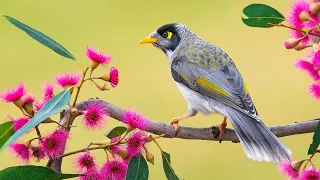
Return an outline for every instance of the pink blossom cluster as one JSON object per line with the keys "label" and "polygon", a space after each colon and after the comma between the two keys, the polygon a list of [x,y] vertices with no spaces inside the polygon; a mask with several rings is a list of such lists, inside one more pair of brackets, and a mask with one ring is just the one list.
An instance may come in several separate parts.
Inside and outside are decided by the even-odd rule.
{"label": "pink blossom cluster", "polygon": [[[286,162],[282,162],[278,167],[279,171],[283,177],[289,180],[320,180],[320,170],[316,169],[313,165],[308,168],[309,169],[303,170],[297,170],[297,167],[296,170],[293,164],[295,163]],[[300,169],[301,163],[299,167],[298,169]]]}
{"label": "pink blossom cluster", "polygon": [[51,158],[55,158],[62,154],[64,151],[66,146],[66,142],[69,137],[69,132],[61,129],[58,129],[44,137],[42,137],[37,145],[33,145],[34,141],[36,141],[37,140],[29,141],[28,141],[24,143],[14,143],[9,146],[10,149],[13,154],[23,162],[27,164],[30,160],[32,158],[36,161],[38,162],[46,157]]}
{"label": "pink blossom cluster", "polygon": [[[105,179],[116,180],[124,180],[126,176],[126,173],[130,159],[134,156],[139,156],[145,154],[145,147],[148,139],[146,134],[141,131],[138,132],[133,132],[128,138],[126,144],[122,145],[115,145],[109,148],[109,151],[113,154],[112,159],[107,159],[105,163],[100,166],[95,160],[94,156],[90,153],[86,152],[79,154],[74,161],[74,165],[77,172],[86,174],[79,179],[84,180],[90,180],[88,179],[95,180]],[[117,142],[119,137],[112,139],[112,143]]]}
{"label": "pink blossom cluster", "polygon": [[320,99],[320,82],[319,84],[320,77],[319,73],[320,67],[320,46],[319,42],[320,30],[319,26],[320,20],[320,2],[318,1],[300,0],[296,0],[292,5],[289,13],[287,18],[286,18],[291,28],[290,33],[291,38],[285,42],[285,47],[288,49],[302,50],[311,46],[312,52],[308,54],[306,58],[297,60],[296,67],[306,72],[315,82],[310,86],[309,91],[316,99]]}

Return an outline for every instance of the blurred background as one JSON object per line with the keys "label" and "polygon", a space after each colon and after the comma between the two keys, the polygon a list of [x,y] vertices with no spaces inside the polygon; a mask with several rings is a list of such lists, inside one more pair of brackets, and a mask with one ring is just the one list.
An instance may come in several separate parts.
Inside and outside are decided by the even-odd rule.
{"label": "blurred background", "polygon": [[[101,92],[88,83],[81,93],[80,99],[85,100],[91,97],[99,97],[123,108],[134,108],[151,119],[169,123],[174,117],[187,113],[187,104],[172,79],[166,56],[160,51],[150,45],[138,45],[137,42],[162,25],[171,22],[179,22],[185,24],[199,36],[223,48],[233,59],[245,80],[261,117],[267,125],[277,125],[319,118],[319,103],[312,99],[307,90],[312,81],[306,74],[296,69],[294,65],[296,59],[305,57],[306,52],[287,51],[283,44],[288,37],[288,30],[279,28],[265,29],[250,28],[244,25],[241,20],[242,9],[252,3],[263,3],[273,6],[283,14],[287,13],[291,0],[244,0],[240,1],[234,0],[220,1],[216,0],[178,1],[151,1],[137,0],[133,1],[97,0],[87,1],[65,0],[45,1],[39,0],[25,1],[0,1],[0,14],[11,16],[48,35],[63,45],[83,64],[90,63],[85,56],[85,47],[89,45],[115,56],[112,65],[120,70],[120,82],[118,87],[107,92]],[[171,154],[173,166],[177,175],[182,179],[281,179],[274,163],[255,162],[247,158],[240,145],[227,142],[220,143],[207,141],[172,139],[159,139],[163,149]],[[25,83],[29,91],[37,96],[41,95],[40,84],[47,80],[52,81],[54,73],[80,70],[78,64],[71,60],[61,57],[32,39],[4,19],[0,17],[0,63],[1,91],[20,82]],[[102,130],[91,132],[84,130],[79,120],[75,124],[79,126],[72,129],[72,139],[68,144],[67,152],[87,146],[89,142],[105,140],[104,133],[119,123],[112,119],[108,119],[108,125]],[[295,160],[305,158],[313,135],[309,134],[281,138],[292,149]],[[181,125],[197,127],[206,127],[218,124],[223,120],[221,116],[198,116],[182,121]],[[150,144],[149,149],[155,156],[155,166],[149,165],[151,180],[165,179],[160,152],[154,144]],[[0,103],[0,116],[4,121],[9,114],[18,118],[21,113],[11,104]],[[5,151],[0,154],[0,168],[22,164]],[[74,173],[72,166],[73,157],[66,157],[63,164],[63,173]],[[105,161],[104,152],[97,151],[95,157],[101,162]],[[51,125],[44,125],[40,128],[45,133],[52,129]],[[107,69],[99,68],[95,74],[99,75]],[[44,165],[47,161],[43,161],[39,164]]]}

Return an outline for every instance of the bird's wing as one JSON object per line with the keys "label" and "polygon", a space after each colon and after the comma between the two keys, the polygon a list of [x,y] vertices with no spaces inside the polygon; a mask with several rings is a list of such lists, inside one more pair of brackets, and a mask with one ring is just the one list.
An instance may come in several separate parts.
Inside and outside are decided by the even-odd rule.
{"label": "bird's wing", "polygon": [[223,53],[216,55],[213,49],[205,50],[203,48],[200,52],[196,50],[183,54],[174,58],[171,64],[171,72],[175,81],[183,84],[189,88],[205,96],[210,97],[247,115],[259,121],[259,118],[257,112],[246,87],[240,74],[230,58],[220,49]]}

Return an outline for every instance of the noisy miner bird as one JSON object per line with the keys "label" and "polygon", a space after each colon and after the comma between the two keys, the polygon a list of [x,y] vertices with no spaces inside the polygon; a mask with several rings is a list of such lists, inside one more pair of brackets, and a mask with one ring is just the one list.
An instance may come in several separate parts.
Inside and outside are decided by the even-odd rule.
{"label": "noisy miner bird", "polygon": [[140,41],[139,44],[151,43],[156,47],[162,50],[168,57],[171,68],[172,76],[181,92],[188,103],[188,113],[173,119],[172,123],[177,131],[178,127],[178,122],[183,119],[194,116],[199,112],[205,115],[219,113],[230,120],[234,129],[247,156],[254,160],[271,162],[270,161],[278,163],[282,161],[291,161],[291,151],[282,143],[279,140],[260,119],[248,91],[245,83],[242,77],[231,58],[220,48],[200,38],[184,25],[176,23],[164,25],[153,32],[146,38]]}

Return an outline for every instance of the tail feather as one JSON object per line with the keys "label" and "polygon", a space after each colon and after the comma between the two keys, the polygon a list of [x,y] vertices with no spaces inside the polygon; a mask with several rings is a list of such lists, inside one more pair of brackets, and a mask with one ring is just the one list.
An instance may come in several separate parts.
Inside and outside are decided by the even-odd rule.
{"label": "tail feather", "polygon": [[242,146],[247,156],[251,159],[259,161],[265,161],[269,162],[272,161],[278,163],[282,161],[291,161],[291,151],[282,143],[280,141],[270,130],[262,121],[258,121],[244,114],[233,109],[228,109],[225,114],[230,120],[234,128]]}

